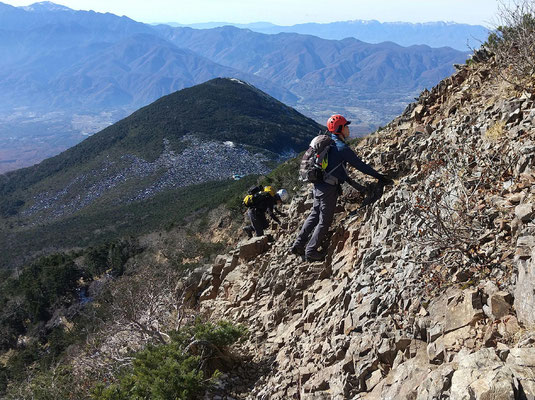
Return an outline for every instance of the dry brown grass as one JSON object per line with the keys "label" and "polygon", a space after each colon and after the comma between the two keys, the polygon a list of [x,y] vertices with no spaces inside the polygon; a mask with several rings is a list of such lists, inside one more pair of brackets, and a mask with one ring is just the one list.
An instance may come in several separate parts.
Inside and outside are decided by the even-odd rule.
{"label": "dry brown grass", "polygon": [[499,121],[486,130],[483,136],[486,140],[488,140],[492,142],[497,142],[502,139],[505,133],[505,125],[506,125],[504,121]]}

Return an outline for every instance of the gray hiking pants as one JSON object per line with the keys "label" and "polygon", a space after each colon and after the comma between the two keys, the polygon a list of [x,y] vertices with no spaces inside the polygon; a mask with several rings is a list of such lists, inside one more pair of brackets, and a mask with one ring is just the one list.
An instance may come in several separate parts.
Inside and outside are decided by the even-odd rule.
{"label": "gray hiking pants", "polygon": [[251,221],[251,227],[255,232],[256,236],[263,236],[264,232],[264,229],[268,229],[269,225],[264,212],[254,209],[248,209],[248,215]]}
{"label": "gray hiking pants", "polygon": [[295,247],[305,248],[305,253],[309,254],[317,249],[322,243],[329,229],[333,219],[338,195],[338,191],[337,186],[324,183],[314,186],[314,201],[311,213],[309,214],[294,244]]}

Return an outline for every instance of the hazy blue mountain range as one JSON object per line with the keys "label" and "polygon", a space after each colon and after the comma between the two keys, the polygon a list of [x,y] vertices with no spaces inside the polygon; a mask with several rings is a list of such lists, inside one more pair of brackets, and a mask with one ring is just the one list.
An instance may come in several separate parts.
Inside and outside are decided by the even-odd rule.
{"label": "hazy blue mountain range", "polygon": [[[412,91],[420,87],[430,86],[452,71],[452,63],[463,58],[464,54],[450,48],[434,49],[427,46],[402,47],[391,42],[372,45],[358,40],[349,38],[339,41],[327,40],[308,35],[282,33],[275,35],[267,35],[227,26],[206,30],[179,28],[170,29],[165,27],[159,28],[168,40],[184,48],[195,49],[201,55],[218,63],[268,79],[273,82],[286,87],[303,97],[330,98],[349,88],[364,92],[398,90]],[[336,87],[333,91],[326,88]]]}
{"label": "hazy blue mountain range", "polygon": [[135,109],[171,92],[200,83],[218,76],[234,76],[246,80],[285,101],[293,102],[297,98],[287,91],[257,77],[217,64],[190,51],[178,47],[162,39],[152,27],[134,21],[126,17],[60,8],[56,9],[53,3],[38,3],[39,7],[31,6],[37,11],[28,11],[0,3],[0,25],[3,29],[0,33],[0,86],[0,109],[8,110],[16,106],[26,106],[45,110],[66,108],[99,111],[104,107],[126,107]]}
{"label": "hazy blue mountain range", "polygon": [[350,38],[338,41],[322,39],[314,36],[291,33],[272,35],[261,34],[229,26],[204,30],[158,26],[157,28],[166,39],[183,47],[195,50],[203,56],[221,64],[265,78],[278,85],[286,87],[301,98],[295,107],[322,122],[335,111],[347,113],[355,121],[354,132],[369,132],[372,126],[387,122],[403,109],[404,105],[422,88],[432,86],[453,71],[453,64],[465,61],[467,54],[450,48],[433,49],[427,46],[402,47],[391,42],[369,44]]}
{"label": "hazy blue mountain range", "polygon": [[4,90],[0,95],[0,106],[6,109],[12,107],[14,100],[25,106],[37,108],[44,108],[99,111],[108,108],[125,107],[129,108],[142,106],[168,93],[201,83],[218,76],[234,76],[247,80],[263,89],[268,90],[282,100],[292,103],[297,97],[284,89],[253,75],[217,64],[187,49],[179,48],[152,34],[136,34],[115,42],[92,43],[84,46],[58,48],[54,51],[47,51],[11,66],[0,72],[0,81]]}
{"label": "hazy blue mountain range", "polygon": [[433,49],[426,46],[401,47],[392,43],[368,44],[355,39],[327,40],[308,35],[292,34],[268,35],[231,27],[202,30],[165,26],[150,26],[116,15],[74,10],[44,2],[23,8],[0,4],[0,172],[34,163],[44,158],[35,148],[45,150],[47,155],[56,153],[77,142],[97,127],[101,127],[166,94],[218,77],[236,77],[252,84],[318,121],[323,121],[333,112],[343,112],[355,121],[353,132],[365,133],[386,122],[399,113],[419,90],[433,85],[453,71],[452,63],[464,62],[467,54],[448,48]]}
{"label": "hazy blue mountain range", "polygon": [[128,35],[134,33],[145,33],[150,31],[150,27],[142,23],[139,23],[125,16],[120,17],[110,13],[99,13],[92,11],[76,11],[60,5],[45,1],[25,7],[15,7],[0,2],[0,18],[2,22],[2,30],[28,31],[56,24],[84,26],[85,30],[99,37],[112,32],[118,35]]}
{"label": "hazy blue mountain range", "polygon": [[[154,229],[156,224],[165,220],[166,207],[180,207],[174,204],[177,197],[190,192],[189,186],[230,180],[232,175],[265,174],[279,162],[307,148],[310,141],[324,127],[247,83],[234,79],[217,79],[170,94],[135,112],[130,116],[95,134],[68,150],[37,165],[0,175],[0,248],[7,249],[0,257],[0,266],[8,264],[11,256],[20,255],[30,256],[44,249],[59,248],[91,244],[127,234],[139,234],[138,217],[144,219],[143,229]],[[224,185],[215,183],[204,188],[205,194],[200,198],[191,197],[188,202],[198,201],[197,209],[220,195],[210,190],[224,190]],[[185,207],[196,207],[188,203]]]}
{"label": "hazy blue mountain range", "polygon": [[229,25],[244,29],[249,29],[256,32],[268,34],[287,33],[295,33],[312,35],[327,39],[340,40],[345,38],[352,37],[368,43],[379,43],[387,41],[391,41],[403,46],[420,45],[427,45],[431,47],[451,47],[462,51],[466,51],[471,48],[478,48],[486,39],[488,35],[488,28],[480,25],[473,25],[439,21],[435,22],[419,23],[395,22],[381,22],[374,20],[351,20],[328,23],[307,23],[288,26],[275,25],[268,22],[259,22],[247,24],[240,24],[224,22],[214,22],[191,24],[170,23],[171,26],[189,27],[197,29],[210,29]]}

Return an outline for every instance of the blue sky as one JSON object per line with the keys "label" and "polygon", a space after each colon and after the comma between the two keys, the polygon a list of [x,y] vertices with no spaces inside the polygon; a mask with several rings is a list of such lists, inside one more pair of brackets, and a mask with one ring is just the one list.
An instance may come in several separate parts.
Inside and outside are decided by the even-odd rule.
{"label": "blue sky", "polygon": [[[122,0],[59,0],[54,2],[74,9],[93,10],[100,12],[109,12],[119,15],[125,15],[140,22],[169,22],[190,23],[219,21],[239,23],[266,21],[281,25],[290,25],[307,22],[328,22],[361,19],[367,20],[417,22],[442,21],[450,21],[473,24],[490,25],[497,10],[497,0],[349,0],[270,0],[266,1],[252,0],[159,0],[142,1]],[[8,0],[1,1],[15,6],[28,5],[36,1]]]}

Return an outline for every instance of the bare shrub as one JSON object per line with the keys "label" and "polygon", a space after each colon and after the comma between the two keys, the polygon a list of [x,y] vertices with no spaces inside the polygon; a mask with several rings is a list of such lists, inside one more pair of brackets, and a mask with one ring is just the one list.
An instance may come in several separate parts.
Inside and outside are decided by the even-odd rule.
{"label": "bare shrub", "polygon": [[185,270],[161,265],[155,266],[147,265],[137,267],[133,275],[125,275],[109,285],[108,289],[97,298],[88,319],[94,321],[95,329],[88,336],[86,347],[86,356],[83,361],[82,375],[96,375],[95,379],[113,379],[118,370],[130,365],[134,359],[133,353],[143,348],[148,344],[166,344],[170,339],[166,332],[177,331],[184,325],[195,318],[195,312],[183,304],[185,286],[181,283]]}
{"label": "bare shrub", "polygon": [[510,149],[510,144],[505,141],[500,143],[490,141],[487,152],[466,142],[458,144],[454,149],[440,151],[437,159],[424,166],[422,173],[427,176],[423,195],[414,195],[409,208],[412,224],[406,234],[421,248],[421,257],[417,262],[438,265],[461,267],[489,268],[497,261],[493,259],[498,246],[494,222],[499,216],[499,211],[488,203],[489,195],[499,191],[500,183],[509,178],[517,157]]}
{"label": "bare shrub", "polygon": [[533,86],[535,75],[535,0],[512,0],[508,2],[501,1],[494,26],[494,31],[490,34],[486,45],[496,56],[496,60],[502,69],[510,73],[510,77],[505,76],[510,82],[515,84],[526,91],[527,89],[534,90]]}

